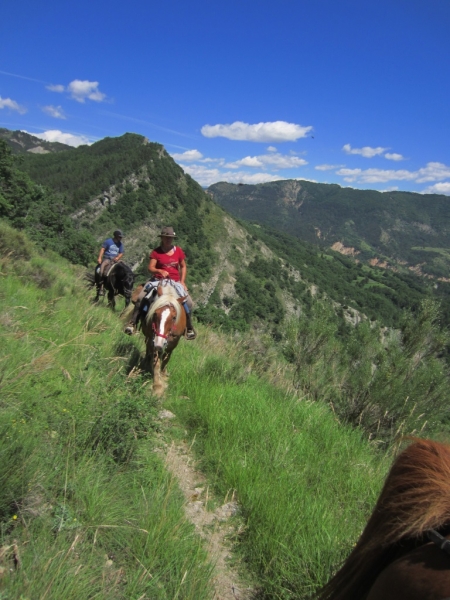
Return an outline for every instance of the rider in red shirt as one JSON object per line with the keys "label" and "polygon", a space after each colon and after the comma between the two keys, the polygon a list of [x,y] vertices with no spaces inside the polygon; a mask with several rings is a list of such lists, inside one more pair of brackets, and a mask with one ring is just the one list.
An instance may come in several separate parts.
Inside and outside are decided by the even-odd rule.
{"label": "rider in red shirt", "polygon": [[181,248],[172,245],[173,238],[167,236],[161,237],[161,246],[153,250],[150,255],[150,261],[148,269],[153,274],[155,278],[160,279],[168,277],[176,282],[181,281],[181,284],[185,287],[186,268],[185,255]]}
{"label": "rider in red shirt", "polygon": [[153,275],[152,279],[146,284],[145,289],[139,295],[135,304],[135,309],[129,323],[125,329],[125,333],[130,335],[134,332],[139,313],[141,302],[151,287],[157,287],[159,280],[167,278],[172,280],[175,289],[179,297],[186,297],[186,301],[183,303],[186,313],[186,338],[189,340],[195,339],[196,333],[193,327],[191,318],[192,300],[190,296],[185,282],[187,271],[185,255],[181,248],[173,245],[173,242],[176,235],[172,227],[163,227],[161,231],[161,245],[151,252],[148,268],[149,272]]}

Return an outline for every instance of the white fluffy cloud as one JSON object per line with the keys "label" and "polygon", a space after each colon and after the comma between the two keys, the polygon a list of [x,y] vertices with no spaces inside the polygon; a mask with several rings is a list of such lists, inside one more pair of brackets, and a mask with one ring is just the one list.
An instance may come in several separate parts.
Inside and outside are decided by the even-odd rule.
{"label": "white fluffy cloud", "polygon": [[72,98],[78,102],[83,103],[88,99],[97,102],[101,102],[106,99],[106,95],[99,90],[99,82],[93,81],[75,79],[66,86],[59,84],[53,84],[46,86],[48,90],[59,93],[68,92]]}
{"label": "white fluffy cloud", "polygon": [[235,162],[227,163],[225,166],[233,169],[241,167],[246,167],[259,168],[270,167],[276,169],[294,168],[308,164],[307,161],[296,156],[283,155],[279,153],[271,153],[266,155],[252,156],[254,157],[248,156]]}
{"label": "white fluffy cloud", "polygon": [[343,168],[336,171],[336,174],[343,177],[345,181],[349,182],[368,183],[383,183],[395,180],[412,181],[420,183],[435,181],[441,181],[450,177],[450,167],[442,163],[434,162],[429,162],[426,166],[421,168],[416,171],[385,169],[355,169]]}
{"label": "white fluffy cloud", "polygon": [[450,182],[441,182],[443,183],[438,183],[431,186],[423,190],[422,193],[437,194],[450,195]]}
{"label": "white fluffy cloud", "polygon": [[222,137],[233,140],[260,142],[280,142],[295,141],[306,136],[313,128],[310,126],[304,127],[300,125],[283,121],[268,122],[264,123],[252,124],[237,121],[231,124],[204,125],[201,129],[201,133],[207,138]]}
{"label": "white fluffy cloud", "polygon": [[96,102],[102,102],[107,96],[98,90],[99,82],[91,82],[87,80],[73,80],[68,86],[68,90],[72,97],[74,99],[79,102],[84,103],[86,99],[89,99]]}
{"label": "white fluffy cloud", "polygon": [[410,171],[404,170],[398,170],[368,169],[355,169],[343,168],[336,171],[336,174],[343,177],[345,181],[349,182],[368,183],[377,183],[382,182],[384,183],[393,180],[412,180],[416,179],[416,174]]}
{"label": "white fluffy cloud", "polygon": [[315,169],[321,171],[333,170],[336,169],[342,168],[346,165],[337,165],[325,164],[321,164],[323,165],[319,165],[315,166]]}
{"label": "white fluffy cloud", "polygon": [[225,181],[231,183],[243,183],[252,184],[263,183],[285,179],[277,175],[261,172],[255,173],[250,173],[243,171],[229,171],[225,172],[215,168],[209,168],[202,165],[185,165],[181,164],[182,168],[194,178],[198,182],[203,186],[206,187],[218,182]]}
{"label": "white fluffy cloud", "polygon": [[27,110],[26,108],[20,105],[15,101],[9,98],[2,98],[0,95],[0,109],[4,109],[5,108],[19,112],[20,114],[24,114],[28,111]]}
{"label": "white fluffy cloud", "polygon": [[34,136],[49,142],[58,142],[66,144],[75,147],[82,145],[91,145],[93,142],[83,135],[76,135],[68,133],[64,133],[59,130],[49,130],[42,133],[37,133],[27,132],[24,130],[27,133],[29,133]]}
{"label": "white fluffy cloud", "polygon": [[419,183],[435,181],[441,181],[444,179],[450,178],[450,167],[442,163],[436,162],[429,162],[426,166],[422,168],[417,171],[417,177],[416,181]]}
{"label": "white fluffy cloud", "polygon": [[63,110],[61,106],[56,106],[48,105],[43,107],[42,106],[42,111],[50,116],[54,118],[61,119],[66,119],[66,117]]}
{"label": "white fluffy cloud", "polygon": [[202,153],[195,149],[191,149],[193,150],[188,150],[182,153],[175,153],[171,155],[177,162],[179,160],[184,161],[188,161],[188,162],[201,160],[203,157]]}
{"label": "white fluffy cloud", "polygon": [[386,159],[395,161],[399,161],[406,160],[401,154],[395,153],[386,153],[384,156]]}
{"label": "white fluffy cloud", "polygon": [[352,148],[350,144],[345,144],[342,149],[342,150],[348,154],[360,155],[366,158],[371,158],[377,155],[383,154],[389,148],[379,147],[374,148],[367,146],[360,148]]}

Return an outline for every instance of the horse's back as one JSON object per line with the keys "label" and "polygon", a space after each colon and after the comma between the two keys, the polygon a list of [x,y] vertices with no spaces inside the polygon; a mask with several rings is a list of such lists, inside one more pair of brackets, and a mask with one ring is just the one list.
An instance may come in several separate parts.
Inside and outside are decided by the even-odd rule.
{"label": "horse's back", "polygon": [[429,543],[407,553],[390,564],[377,578],[368,595],[366,600],[446,600],[450,598],[450,556],[434,544]]}

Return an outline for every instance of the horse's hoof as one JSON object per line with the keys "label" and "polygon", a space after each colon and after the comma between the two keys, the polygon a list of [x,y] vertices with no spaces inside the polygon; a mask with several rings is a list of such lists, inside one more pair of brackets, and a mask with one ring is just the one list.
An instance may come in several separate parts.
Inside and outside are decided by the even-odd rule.
{"label": "horse's hoof", "polygon": [[163,386],[159,386],[155,387],[154,385],[153,389],[153,393],[156,397],[161,398],[164,394],[165,389],[164,388]]}
{"label": "horse's hoof", "polygon": [[132,335],[135,333],[135,327],[133,324],[129,324],[124,330],[124,333],[131,336]]}

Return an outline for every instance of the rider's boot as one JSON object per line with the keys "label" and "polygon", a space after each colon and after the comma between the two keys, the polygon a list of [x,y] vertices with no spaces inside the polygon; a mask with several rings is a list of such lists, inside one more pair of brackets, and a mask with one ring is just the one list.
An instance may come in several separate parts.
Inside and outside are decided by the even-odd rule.
{"label": "rider's boot", "polygon": [[[192,322],[191,313],[187,311],[186,312],[186,334],[185,336],[187,340],[193,340],[195,339],[197,334],[196,333],[193,327]],[[186,310],[186,305],[185,308]]]}
{"label": "rider's boot", "polygon": [[140,302],[136,301],[134,310],[131,318],[124,330],[124,333],[128,335],[133,335],[136,331],[136,327],[139,319],[140,313]]}

